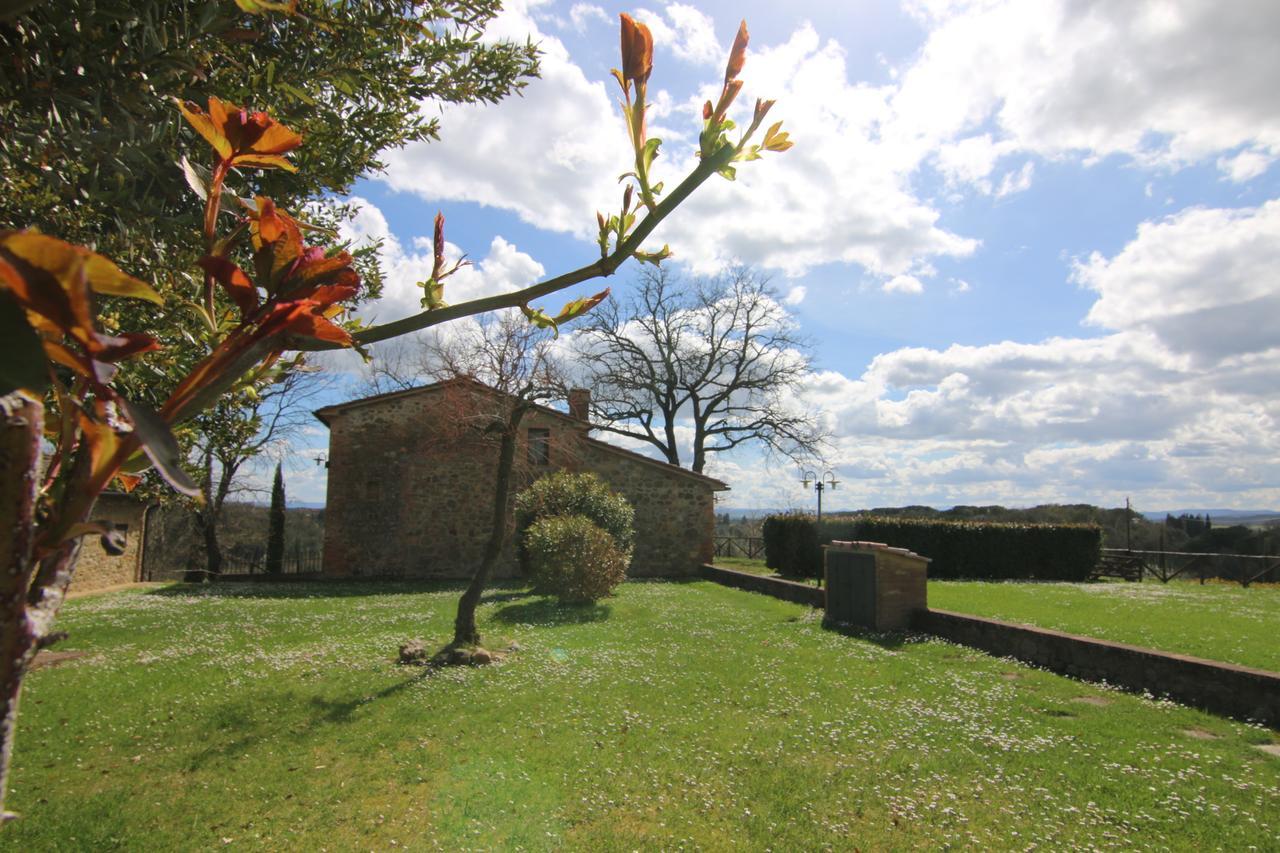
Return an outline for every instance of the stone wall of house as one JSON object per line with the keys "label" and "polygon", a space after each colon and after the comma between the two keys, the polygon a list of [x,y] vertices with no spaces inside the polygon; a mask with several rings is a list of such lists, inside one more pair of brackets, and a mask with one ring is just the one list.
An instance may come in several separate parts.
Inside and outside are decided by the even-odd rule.
{"label": "stone wall of house", "polygon": [[701,565],[712,560],[714,553],[714,492],[707,483],[665,463],[656,463],[617,453],[596,442],[583,442],[581,469],[593,471],[626,497],[635,510],[636,544],[629,575],[634,577],[683,576],[697,575]]}
{"label": "stone wall of house", "polygon": [[95,506],[92,519],[112,522],[119,529],[124,528],[125,552],[117,556],[107,554],[97,536],[86,536],[83,540],[71,588],[75,592],[85,592],[140,580],[141,552],[144,535],[144,520],[145,504],[127,496],[108,493],[101,496]]}
{"label": "stone wall of house", "polygon": [[[323,572],[333,576],[370,575],[447,578],[468,578],[479,563],[490,531],[499,438],[495,433],[485,436],[476,428],[505,416],[510,403],[467,389],[447,389],[406,395],[338,411],[329,418],[331,431]],[[710,482],[650,461],[612,452],[585,438],[584,428],[563,418],[535,410],[522,419],[512,497],[539,476],[555,469],[594,470],[632,502],[636,510],[637,546],[631,574],[638,576],[693,574],[713,553],[714,503]],[[548,464],[534,464],[527,441],[530,430],[546,430],[550,436]],[[496,577],[511,577],[520,571],[510,544],[495,570]]]}

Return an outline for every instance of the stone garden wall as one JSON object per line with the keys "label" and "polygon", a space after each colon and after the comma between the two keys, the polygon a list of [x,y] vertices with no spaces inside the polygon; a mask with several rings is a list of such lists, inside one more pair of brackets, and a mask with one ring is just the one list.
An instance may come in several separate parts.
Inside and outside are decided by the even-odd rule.
{"label": "stone garden wall", "polygon": [[[1061,674],[1160,696],[1216,713],[1280,728],[1280,673],[1261,670],[975,616],[925,608],[916,610],[911,626],[916,630],[1001,657],[1011,657]],[[815,607],[826,607],[825,591],[804,584],[707,565],[702,568],[702,576],[717,583]]]}
{"label": "stone garden wall", "polygon": [[809,584],[734,570],[709,564],[701,566],[700,573],[703,578],[726,586],[764,594],[784,600],[819,608],[825,607],[825,591]]}
{"label": "stone garden wall", "polygon": [[915,627],[930,634],[1002,657],[1011,657],[1067,675],[1166,696],[1177,701],[1225,715],[1280,726],[1280,674],[1149,649],[984,618],[931,609],[917,614]]}

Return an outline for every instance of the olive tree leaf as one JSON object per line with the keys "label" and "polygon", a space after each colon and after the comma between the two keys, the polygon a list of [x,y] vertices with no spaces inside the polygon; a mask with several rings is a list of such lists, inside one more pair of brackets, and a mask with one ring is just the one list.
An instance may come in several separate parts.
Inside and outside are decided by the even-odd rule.
{"label": "olive tree leaf", "polygon": [[0,396],[18,389],[36,396],[42,396],[49,387],[48,363],[39,337],[29,324],[22,308],[9,293],[0,289],[0,375]]}

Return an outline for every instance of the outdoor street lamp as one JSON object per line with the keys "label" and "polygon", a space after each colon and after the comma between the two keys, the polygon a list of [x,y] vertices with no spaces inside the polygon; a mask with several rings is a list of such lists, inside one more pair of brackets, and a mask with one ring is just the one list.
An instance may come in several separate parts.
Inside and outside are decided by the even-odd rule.
{"label": "outdoor street lamp", "polygon": [[831,490],[835,490],[838,483],[832,471],[827,470],[820,477],[814,471],[803,471],[802,483],[805,488],[809,487],[811,481],[814,481],[814,488],[817,493],[817,519],[821,521],[822,511],[822,496],[825,489],[829,484]]}

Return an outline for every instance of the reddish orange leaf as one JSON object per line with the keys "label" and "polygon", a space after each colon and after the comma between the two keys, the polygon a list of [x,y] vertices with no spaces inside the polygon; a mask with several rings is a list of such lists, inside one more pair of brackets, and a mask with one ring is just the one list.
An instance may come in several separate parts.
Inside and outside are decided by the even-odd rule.
{"label": "reddish orange leaf", "polygon": [[278,213],[272,199],[259,196],[256,200],[258,207],[258,216],[253,222],[253,232],[260,242],[274,242],[284,234],[286,229],[285,221],[282,214]]}
{"label": "reddish orange leaf", "polygon": [[226,258],[218,256],[205,256],[198,261],[199,265],[224,287],[228,294],[240,309],[242,316],[246,316],[255,310],[259,303],[259,296],[256,288],[246,274],[235,264]]}
{"label": "reddish orange leaf", "polygon": [[225,160],[229,159],[233,153],[230,143],[215,121],[196,104],[192,102],[177,101],[178,106],[182,114],[187,121],[214,149],[221,158]]}
{"label": "reddish orange leaf", "polygon": [[346,330],[321,316],[307,312],[301,312],[289,320],[282,329],[282,333],[315,338],[336,343],[346,346],[351,345],[351,337]]}

